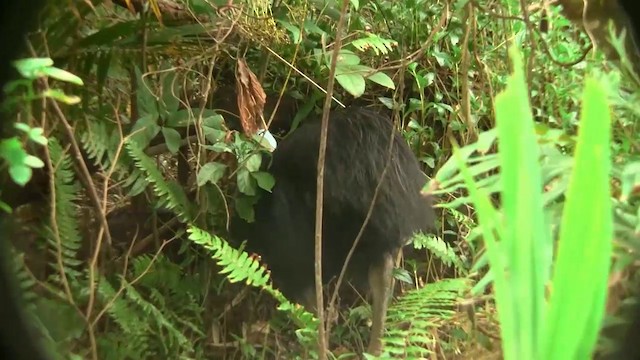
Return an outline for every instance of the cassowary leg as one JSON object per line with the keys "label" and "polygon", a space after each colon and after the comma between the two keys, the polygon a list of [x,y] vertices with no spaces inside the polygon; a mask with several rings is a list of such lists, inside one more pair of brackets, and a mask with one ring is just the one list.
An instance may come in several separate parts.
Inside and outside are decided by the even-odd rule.
{"label": "cassowary leg", "polygon": [[392,276],[393,264],[393,254],[385,254],[383,259],[380,263],[372,265],[369,270],[369,283],[371,291],[373,304],[372,305],[372,326],[367,353],[378,356],[382,349],[382,337],[384,330],[384,325],[388,308],[389,300],[392,292],[393,282]]}

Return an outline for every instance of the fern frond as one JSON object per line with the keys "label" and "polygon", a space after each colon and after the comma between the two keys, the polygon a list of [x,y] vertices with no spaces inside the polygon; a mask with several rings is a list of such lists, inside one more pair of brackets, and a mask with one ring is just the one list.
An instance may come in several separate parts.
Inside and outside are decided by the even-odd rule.
{"label": "fern frond", "polygon": [[103,277],[99,280],[97,289],[102,303],[107,304],[107,312],[116,323],[123,329],[126,334],[137,334],[139,326],[147,326],[141,324],[142,320],[136,311],[132,310],[127,301],[120,297],[114,288],[106,278]]}
{"label": "fern frond", "polygon": [[142,170],[134,166],[134,161],[127,152],[118,151],[122,141],[119,130],[116,128],[96,119],[96,120],[87,122],[85,131],[81,133],[80,137],[82,145],[87,154],[88,158],[92,160],[95,165],[103,169],[111,169],[115,160],[117,163],[112,174],[112,179],[118,182],[123,181],[123,188],[130,188],[128,196],[135,196],[143,192],[149,183],[146,179]]}
{"label": "fern frond", "polygon": [[76,269],[81,265],[81,261],[77,258],[77,254],[82,244],[82,237],[79,230],[78,217],[78,210],[75,203],[78,198],[80,187],[76,180],[72,160],[69,154],[65,153],[56,138],[50,138],[48,144],[51,162],[54,168],[54,214],[52,218],[55,224],[50,221],[45,227],[45,234],[48,246],[48,250],[56,261],[49,266],[57,270],[57,274],[52,278],[58,282],[65,278],[71,283],[75,283],[74,279],[78,279],[81,273]]}
{"label": "fern frond", "polygon": [[366,51],[371,49],[375,52],[376,56],[383,54],[385,55],[392,51],[395,46],[397,46],[396,40],[386,39],[374,34],[368,33],[367,36],[353,41],[351,44],[355,47],[361,51]]}
{"label": "fern frond", "polygon": [[[99,298],[102,304],[106,304],[109,316],[118,326],[122,330],[123,334],[119,335],[128,340],[125,348],[131,348],[136,349],[138,353],[148,355],[151,351],[151,345],[154,341],[148,338],[149,330],[147,323],[148,319],[142,316],[127,300],[120,296],[106,278],[101,277],[97,287]],[[109,344],[109,348],[113,346],[113,342]]]}
{"label": "fern frond", "polygon": [[441,260],[446,266],[454,266],[456,270],[464,274],[468,273],[468,270],[463,261],[458,255],[453,248],[440,238],[432,235],[426,235],[419,233],[414,236],[413,240],[413,244],[416,249],[422,249],[426,248],[430,254]]}
{"label": "fern frond", "polygon": [[[148,288],[150,300],[154,303],[170,322],[183,326],[182,333],[189,331],[200,337],[206,336],[202,331],[203,327],[202,322],[202,308],[199,301],[187,292],[184,293],[178,292],[182,289],[179,287],[174,289],[165,288],[170,291],[170,295],[162,294],[157,288]],[[174,309],[172,304],[181,304],[178,309]],[[191,346],[191,341],[188,345]],[[195,350],[191,348],[189,350]]]}
{"label": "fern frond", "polygon": [[317,328],[317,319],[302,307],[289,301],[278,289],[273,288],[270,282],[270,277],[266,269],[262,266],[258,260],[252,257],[244,251],[237,250],[229,245],[226,241],[195,226],[190,225],[187,230],[190,240],[212,252],[211,255],[222,268],[221,273],[226,275],[230,282],[238,282],[243,281],[248,285],[259,288],[267,292],[280,302],[278,310],[288,313],[300,328],[298,331],[299,336],[305,335],[314,334]]}
{"label": "fern frond", "polygon": [[383,339],[385,346],[384,354],[379,359],[414,359],[423,358],[428,355],[436,340],[433,334],[433,330],[450,320],[455,313],[454,308],[461,293],[468,290],[470,286],[469,281],[463,277],[454,279],[447,279],[428,284],[424,287],[408,293],[390,306],[387,318],[386,326],[388,330]]}
{"label": "fern frond", "polygon": [[157,288],[179,288],[182,281],[182,268],[178,265],[172,262],[165,256],[161,254],[155,257],[150,254],[141,254],[131,260],[131,277],[136,278],[140,277],[138,284],[150,289]]}
{"label": "fern frond", "polygon": [[130,174],[125,180],[123,184],[123,188],[129,188],[129,191],[127,195],[132,197],[141,194],[145,190],[149,183],[146,178],[144,171],[138,168],[133,167]]}
{"label": "fern frond", "polygon": [[[194,340],[202,339],[206,336],[203,332],[203,316],[202,299],[192,296],[189,292],[192,285],[187,285],[186,292],[180,281],[183,274],[178,266],[162,255],[156,257],[142,255],[132,260],[132,269],[127,276],[138,279],[134,285],[126,279],[121,277],[117,280],[122,289],[118,292],[107,279],[101,277],[98,286],[99,301],[105,306],[108,315],[118,326],[109,330],[110,341],[104,343],[104,352],[112,352],[111,347],[118,347],[116,351],[121,358],[153,359],[158,358],[195,358]],[[174,281],[162,283],[161,278],[169,273]],[[201,293],[195,295],[200,297],[204,294],[201,287]],[[109,354],[108,358],[118,359]]]}
{"label": "fern frond", "polygon": [[24,261],[24,254],[19,252],[12,246],[8,246],[9,256],[6,256],[12,269],[12,271],[15,276],[15,284],[19,291],[21,302],[24,308],[30,310],[32,309],[34,302],[38,296],[35,292],[36,281],[28,272],[27,267]]}
{"label": "fern frond", "polygon": [[194,226],[189,226],[188,231],[189,235],[189,239],[208,250],[213,251],[212,256],[222,268],[221,273],[229,275],[225,276],[233,283],[243,281],[248,285],[264,289],[271,292],[272,288],[268,283],[270,278],[265,268],[261,266],[259,262],[244,251],[240,251],[230,246],[227,242],[220,238]]}
{"label": "fern frond", "polygon": [[87,126],[86,130],[81,133],[80,138],[81,143],[89,158],[93,160],[95,165],[101,166],[103,168],[109,168],[111,164],[111,160],[108,155],[110,151],[110,133],[106,123],[100,121],[87,121],[86,126]]}
{"label": "fern frond", "polygon": [[187,222],[193,219],[193,213],[192,208],[182,187],[174,181],[167,181],[157,167],[154,161],[149,156],[145,154],[142,148],[134,141],[129,141],[125,144],[129,154],[134,160],[136,167],[141,170],[146,176],[145,178],[148,183],[153,184],[153,189],[159,201],[158,205],[174,211],[181,221]]}
{"label": "fern frond", "polygon": [[[180,348],[187,348],[189,351],[193,351],[192,345],[187,338],[183,335],[181,331],[177,329],[171,321],[165,317],[163,313],[151,303],[142,297],[135,288],[125,281],[124,286],[126,290],[125,293],[126,298],[133,304],[140,308],[145,315],[146,319],[154,321],[160,329],[165,330],[165,345],[172,347],[176,345]],[[178,342],[175,344],[171,343],[174,341]]]}
{"label": "fern frond", "polygon": [[[132,265],[131,278],[140,278],[136,285],[140,292],[144,293],[151,303],[166,317],[166,321],[177,328],[181,326],[182,333],[189,332],[200,337],[204,337],[202,321],[202,315],[203,309],[200,305],[201,301],[200,297],[204,294],[202,284],[197,274],[185,274],[182,267],[172,262],[165,256],[160,254],[156,257],[146,254],[132,259]],[[180,304],[177,308],[174,304]]]}

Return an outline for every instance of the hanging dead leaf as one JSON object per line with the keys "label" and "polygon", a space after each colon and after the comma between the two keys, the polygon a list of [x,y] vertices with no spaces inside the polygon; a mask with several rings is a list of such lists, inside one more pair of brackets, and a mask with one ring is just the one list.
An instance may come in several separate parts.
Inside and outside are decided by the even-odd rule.
{"label": "hanging dead leaf", "polygon": [[239,58],[236,76],[237,100],[241,124],[244,131],[247,136],[252,136],[257,132],[259,128],[264,127],[263,113],[266,100],[266,95],[257,78],[247,65],[244,59]]}

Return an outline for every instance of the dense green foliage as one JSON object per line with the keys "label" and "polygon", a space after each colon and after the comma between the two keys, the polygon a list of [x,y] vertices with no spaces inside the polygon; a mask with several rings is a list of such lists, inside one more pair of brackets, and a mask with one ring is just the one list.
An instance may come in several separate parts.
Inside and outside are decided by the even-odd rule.
{"label": "dense green foliage", "polygon": [[[383,358],[474,358],[519,354],[556,353],[549,334],[562,333],[563,349],[588,357],[598,335],[596,350],[607,351],[611,339],[599,329],[606,299],[605,326],[624,310],[623,302],[637,282],[633,265],[638,258],[638,116],[638,84],[617,33],[611,40],[623,61],[612,63],[597,49],[584,56],[590,38],[551,6],[546,14],[534,3],[524,12],[519,1],[350,1],[347,28],[341,50],[334,47],[340,1],[149,1],[146,13],[133,14],[140,1],[97,1],[50,2],[41,19],[41,30],[28,37],[34,57],[17,63],[22,78],[6,89],[9,96],[3,108],[17,119],[16,136],[0,142],[2,168],[17,184],[26,184],[33,174],[44,174],[50,195],[45,204],[36,203],[36,219],[28,219],[20,208],[12,211],[26,240],[15,243],[16,269],[29,315],[57,359],[92,359],[315,358],[317,319],[272,287],[268,272],[258,258],[226,242],[228,215],[234,209],[250,220],[257,188],[270,189],[275,180],[261,169],[261,153],[268,151],[258,140],[229,129],[238,109],[233,85],[239,59],[244,59],[267,94],[267,104],[278,104],[282,111],[265,113],[265,122],[292,121],[293,128],[321,110],[332,51],[339,51],[334,104],[370,104],[390,113],[434,184],[442,216],[437,234],[417,234],[395,273],[398,293],[389,313]],[[331,357],[345,360],[363,351],[370,307],[344,301],[330,335]],[[592,252],[592,270],[576,273],[566,258],[582,247]],[[586,309],[582,334],[567,332],[567,307]],[[511,281],[486,269],[500,268],[500,250],[511,254],[501,266],[514,271]],[[524,62],[512,61],[507,50],[511,45],[523,50]],[[544,15],[551,27],[546,33],[536,27]],[[603,226],[581,236],[589,224]],[[606,300],[607,267],[612,275]],[[2,192],[0,199],[9,201],[12,194]],[[597,143],[599,152],[584,149]],[[587,74],[599,74],[597,83]],[[603,224],[592,221],[602,214]]]}

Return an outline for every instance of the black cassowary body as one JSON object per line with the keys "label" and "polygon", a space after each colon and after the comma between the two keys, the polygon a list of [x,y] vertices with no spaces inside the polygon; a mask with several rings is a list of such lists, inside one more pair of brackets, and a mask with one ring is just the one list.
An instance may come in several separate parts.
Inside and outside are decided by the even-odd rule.
{"label": "black cassowary body", "polygon": [[[391,273],[394,256],[415,232],[429,230],[435,226],[434,215],[430,200],[419,193],[428,180],[419,168],[417,160],[401,136],[395,131],[389,118],[364,108],[355,107],[333,111],[329,122],[325,178],[323,237],[323,279],[325,283],[339,275],[348,254],[366,218],[379,182],[382,181],[372,213],[349,264],[349,278],[355,285],[369,283],[373,302],[373,324],[369,352],[380,351],[380,337],[391,289]],[[317,165],[321,127],[320,119],[316,119],[303,125],[278,145],[274,152],[270,171],[277,181],[271,193],[264,192],[255,207],[255,222],[247,223],[236,216],[231,222],[231,237],[238,241],[247,240],[247,250],[260,254],[270,270],[274,283],[288,297],[308,307],[314,305],[314,239]],[[394,138],[389,158],[390,135]],[[388,159],[386,174],[382,177]]]}
{"label": "black cassowary body", "polygon": [[[14,273],[10,269],[7,259],[4,255],[9,254],[6,247],[6,239],[10,237],[14,225],[5,214],[0,214],[0,320],[0,359],[19,359],[40,360],[49,359],[40,343],[40,338],[34,335],[26,321],[19,298]],[[15,59],[19,51],[24,48],[24,34],[34,27],[37,14],[44,4],[43,0],[27,0],[25,1],[6,1],[0,2],[0,37],[3,50],[0,54],[0,88],[2,88],[10,78],[15,78],[16,74],[10,65],[10,61]],[[285,194],[277,195],[281,192],[276,190],[283,185],[277,185],[273,195],[265,197],[257,210],[262,219],[273,219],[276,215],[263,215],[271,208],[275,209],[282,208],[274,214],[283,214],[291,217],[290,225],[294,219],[308,219],[308,215],[302,216],[288,210],[305,204],[313,206],[313,202],[305,198],[299,200]],[[640,305],[633,305],[633,312],[631,316],[629,325],[625,327],[625,336],[621,338],[618,351],[609,358],[618,360],[623,359],[637,359],[639,355],[637,343],[637,336],[640,331]],[[309,163],[301,169],[309,171],[315,175],[315,163],[318,145],[319,131],[319,124],[309,124],[298,130],[314,134],[316,138],[308,139],[309,144],[302,146],[300,151],[312,151],[291,157],[298,160],[308,157]],[[264,225],[260,228],[259,223],[243,228],[241,233],[261,235],[255,230],[262,228],[267,230],[263,239],[269,240],[273,243],[280,244],[279,248],[286,248],[286,241],[292,242],[292,237],[285,237],[281,240],[275,241],[275,231],[290,236],[298,231],[301,226],[292,227],[289,231],[281,225],[279,230],[277,224],[283,224],[274,220],[275,226],[270,228]],[[373,148],[351,149],[350,153],[364,156],[352,164],[353,170],[348,166],[333,166],[334,170],[347,168],[355,175],[357,169],[367,168],[362,162],[369,164],[373,163],[372,159],[377,159],[381,164],[384,157],[377,158],[367,157],[376,154],[385,154],[381,149],[386,149],[384,145],[376,144]],[[341,156],[343,151],[341,141],[355,142],[339,133],[355,133],[355,131],[346,131],[339,128],[344,125],[331,123],[330,143],[335,142],[337,143],[328,147],[329,154],[338,153],[335,157],[339,159],[347,156]],[[635,38],[640,39],[638,32],[639,27],[636,18],[631,16],[631,0],[619,0],[618,2],[625,8],[635,31]],[[280,156],[281,169],[286,162],[287,154],[294,150],[285,150],[294,146],[288,145],[289,139],[280,145],[284,149],[280,149],[285,156]],[[291,284],[288,289],[293,293],[305,286],[301,284],[313,284],[313,279],[308,279],[298,285],[293,282],[280,281]],[[367,133],[370,138],[365,140],[360,135],[360,143],[370,143],[374,139],[389,140],[380,133],[376,136]],[[285,263],[286,257],[271,251],[270,253],[274,263]],[[403,146],[398,151],[404,155],[400,156],[396,154],[395,159],[409,157],[408,150]],[[408,179],[413,176],[418,177],[416,172],[405,168],[403,173],[408,174],[403,179]],[[261,244],[259,236],[250,236],[252,247]],[[325,213],[327,225],[341,221],[330,220],[337,216]],[[342,189],[359,189],[359,187],[353,188],[353,184],[344,182]],[[287,179],[289,183],[295,183],[296,175],[292,173],[293,179],[282,175],[278,176]],[[333,120],[344,118],[351,110],[347,110],[345,114],[340,115],[334,114]],[[367,235],[367,239],[376,238],[381,232],[376,230],[371,232],[375,235]],[[329,233],[325,233],[325,241],[335,245],[338,240],[329,240]],[[280,272],[280,276],[274,273],[282,280],[287,280],[287,274]],[[294,194],[299,194],[310,187],[305,185],[301,190],[295,190]],[[9,131],[11,126],[0,126],[0,131]],[[348,177],[351,182],[361,181],[354,176]],[[371,122],[382,122],[373,113],[374,118]],[[307,172],[301,172],[305,179],[310,178]],[[411,195],[414,191],[409,188],[404,192]],[[337,190],[327,190],[329,195],[335,194]],[[397,184],[401,181],[391,179],[390,183]],[[420,181],[413,181],[403,180],[407,183],[412,184]],[[396,229],[406,229],[402,225],[398,225]],[[3,138],[10,135],[9,133],[2,133]],[[388,186],[387,193],[391,192],[392,186]],[[388,129],[388,125],[384,124],[380,127]],[[410,200],[416,202],[419,195]],[[302,130],[308,126],[316,128]],[[387,244],[395,243],[395,240],[390,240]],[[369,241],[367,242],[377,244],[379,241]],[[274,249],[277,247],[263,247],[267,249]],[[369,129],[369,125],[359,127]],[[365,261],[360,264],[366,266],[367,262]],[[308,260],[309,253],[304,254]],[[411,197],[400,195],[400,198]],[[286,203],[293,198],[294,202]],[[381,264],[374,261],[370,264]],[[299,240],[303,240],[303,236],[299,236]],[[383,249],[392,247],[381,246]],[[362,183],[369,184],[370,180]],[[312,191],[311,199],[315,195]],[[410,224],[409,220],[403,224]],[[289,256],[294,259],[295,254]],[[309,268],[308,262],[304,264]],[[401,138],[395,140],[401,142]],[[377,165],[374,169],[380,169]],[[367,176],[375,172],[371,171]],[[286,180],[280,182],[286,184]],[[380,206],[383,210],[386,206]],[[431,213],[427,209],[425,213]],[[337,239],[343,239],[340,235]],[[279,171],[286,174],[284,170]],[[297,246],[306,249],[307,247]],[[392,164],[397,168],[397,164]],[[274,199],[279,199],[277,203]]]}

